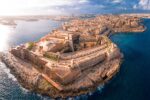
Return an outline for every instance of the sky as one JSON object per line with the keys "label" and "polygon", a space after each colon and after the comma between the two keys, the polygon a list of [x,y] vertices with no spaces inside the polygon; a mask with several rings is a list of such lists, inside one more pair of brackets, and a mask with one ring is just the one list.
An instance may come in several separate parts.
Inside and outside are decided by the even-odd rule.
{"label": "sky", "polygon": [[135,12],[150,12],[150,0],[0,0],[0,15],[55,15],[74,14],[87,14],[108,13],[116,13]]}

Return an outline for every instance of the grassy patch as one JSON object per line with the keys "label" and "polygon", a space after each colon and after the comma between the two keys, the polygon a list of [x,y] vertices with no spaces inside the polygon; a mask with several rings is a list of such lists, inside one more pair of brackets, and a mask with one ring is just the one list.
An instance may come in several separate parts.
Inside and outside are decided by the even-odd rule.
{"label": "grassy patch", "polygon": [[29,42],[28,45],[27,49],[29,50],[33,50],[32,49],[34,46],[35,45],[34,42]]}
{"label": "grassy patch", "polygon": [[53,53],[49,52],[46,52],[42,55],[45,57],[50,59],[51,60],[58,61],[59,60],[59,56]]}

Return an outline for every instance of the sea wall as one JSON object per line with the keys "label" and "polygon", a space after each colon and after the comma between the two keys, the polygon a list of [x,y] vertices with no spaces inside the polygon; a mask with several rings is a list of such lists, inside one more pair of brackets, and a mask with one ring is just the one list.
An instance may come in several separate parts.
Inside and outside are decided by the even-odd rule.
{"label": "sea wall", "polygon": [[43,70],[44,66],[47,62],[44,60],[43,60],[37,55],[33,53],[26,49],[20,49],[22,48],[18,49],[20,48],[16,49],[12,49],[10,52],[15,56],[22,59],[23,60],[29,61],[30,62],[38,66],[39,68],[39,69]]}

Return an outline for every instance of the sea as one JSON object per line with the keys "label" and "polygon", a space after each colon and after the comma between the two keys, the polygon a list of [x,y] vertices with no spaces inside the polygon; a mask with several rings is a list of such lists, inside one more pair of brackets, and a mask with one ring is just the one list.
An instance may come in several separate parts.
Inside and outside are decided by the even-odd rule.
{"label": "sea", "polygon": [[[143,19],[143,23],[147,28],[148,29],[144,32],[140,33],[119,33],[111,36],[110,38],[113,42],[117,44],[124,56],[123,59],[120,70],[110,81],[103,86],[102,87],[98,87],[97,90],[86,95],[82,95],[74,98],[69,98],[68,96],[68,100],[122,100],[150,100],[150,19]],[[60,27],[60,25],[64,23],[61,21],[46,20],[30,21],[23,21],[20,20],[16,21],[17,25],[15,27],[3,25],[0,25],[0,51],[4,52],[10,48],[10,47],[25,43],[29,41],[36,41],[42,37],[43,36],[49,33],[54,29]],[[25,89],[18,83],[16,79],[10,72],[10,71],[4,63],[0,62],[0,100],[51,100],[51,98],[50,97],[41,95],[34,92],[31,92]]]}

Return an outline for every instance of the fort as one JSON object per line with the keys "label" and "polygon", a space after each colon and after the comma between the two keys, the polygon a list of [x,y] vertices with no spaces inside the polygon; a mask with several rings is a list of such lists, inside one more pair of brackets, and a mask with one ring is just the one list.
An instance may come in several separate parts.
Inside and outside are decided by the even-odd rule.
{"label": "fort", "polygon": [[69,22],[65,22],[62,26],[43,37],[39,41],[35,42],[31,42],[12,48],[9,52],[1,54],[1,59],[11,70],[11,71],[16,77],[22,86],[30,90],[41,94],[48,95],[53,98],[59,98],[57,97],[65,98],[69,96],[77,96],[82,94],[86,94],[90,92],[95,90],[97,87],[102,85],[109,80],[119,71],[121,60],[123,56],[120,51],[116,44],[113,43],[109,38],[110,35],[122,32],[142,32],[146,29],[141,23],[141,19],[137,17],[130,16],[108,15],[102,15],[94,18],[84,19],[76,19]]}

